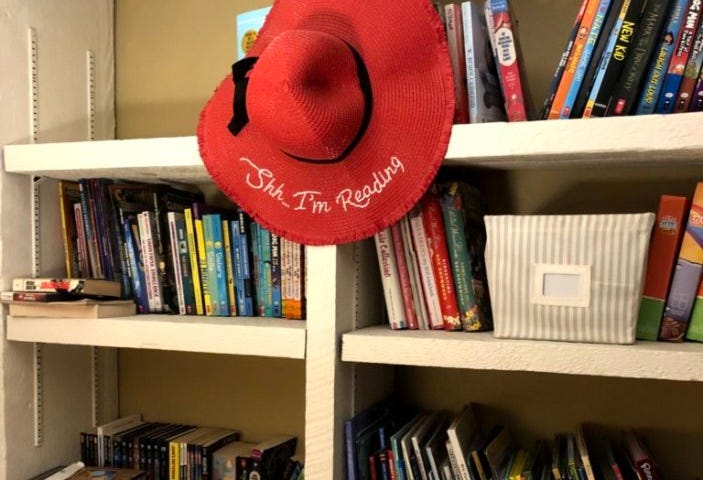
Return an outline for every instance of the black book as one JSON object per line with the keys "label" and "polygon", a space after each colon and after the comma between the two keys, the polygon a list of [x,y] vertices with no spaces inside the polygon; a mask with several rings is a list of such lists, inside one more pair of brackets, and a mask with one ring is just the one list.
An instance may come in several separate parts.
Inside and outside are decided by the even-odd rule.
{"label": "black book", "polygon": [[659,36],[663,27],[671,4],[671,0],[648,0],[647,4],[639,23],[636,37],[623,69],[622,74],[612,96],[607,112],[607,116],[614,116],[629,115],[638,97],[641,85],[648,68],[652,54],[658,42]]}
{"label": "black book", "polygon": [[604,24],[602,28],[582,82],[581,88],[571,111],[570,118],[582,118],[598,69],[604,51],[607,45],[612,31],[619,17],[623,2],[623,0],[613,0]]}
{"label": "black book", "polygon": [[634,43],[639,24],[644,8],[647,4],[647,0],[632,0],[628,8],[621,26],[619,30],[614,48],[605,68],[603,79],[597,92],[591,92],[591,97],[595,97],[595,101],[591,109],[588,113],[590,117],[605,117],[614,91],[619,81],[626,61]]}

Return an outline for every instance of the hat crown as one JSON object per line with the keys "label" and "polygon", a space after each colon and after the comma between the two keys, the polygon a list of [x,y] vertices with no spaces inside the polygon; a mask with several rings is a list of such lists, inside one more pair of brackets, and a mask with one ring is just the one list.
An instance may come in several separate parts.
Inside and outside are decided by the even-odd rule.
{"label": "hat crown", "polygon": [[363,122],[366,107],[364,93],[360,84],[357,61],[351,47],[338,37],[320,31],[290,30],[280,34],[266,47],[249,76],[249,84],[246,103],[251,127],[255,128],[283,152],[294,157],[314,161],[327,161],[341,157],[358,135]]}

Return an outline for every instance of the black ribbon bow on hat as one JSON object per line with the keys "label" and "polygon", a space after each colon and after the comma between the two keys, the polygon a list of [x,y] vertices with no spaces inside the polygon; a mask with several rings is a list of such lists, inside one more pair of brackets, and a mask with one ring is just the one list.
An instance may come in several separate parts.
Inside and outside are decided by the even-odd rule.
{"label": "black ribbon bow on hat", "polygon": [[233,102],[233,116],[228,126],[229,131],[236,136],[249,121],[246,104],[246,91],[248,86],[249,78],[246,76],[256,63],[259,57],[248,57],[237,62],[232,65],[232,77],[235,90]]}

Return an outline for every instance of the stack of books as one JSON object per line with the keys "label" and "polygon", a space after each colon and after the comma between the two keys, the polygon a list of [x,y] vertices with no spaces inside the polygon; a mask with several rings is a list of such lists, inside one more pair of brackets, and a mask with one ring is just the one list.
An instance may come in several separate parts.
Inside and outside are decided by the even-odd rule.
{"label": "stack of books", "polygon": [[475,331],[490,330],[493,326],[484,256],[486,233],[483,221],[484,209],[478,189],[460,181],[433,185],[417,206],[398,223],[376,234],[375,240],[389,322],[392,329],[433,329]]}
{"label": "stack of books", "polygon": [[166,186],[101,179],[86,179],[76,182],[61,181],[58,186],[67,276],[120,281],[123,299],[134,299],[139,313],[167,313],[218,316],[260,316],[302,319],[305,314],[304,285],[304,250],[302,245],[278,237],[251,220],[247,214],[236,208],[216,208],[206,205],[202,194]]}
{"label": "stack of books", "polygon": [[636,478],[662,479],[650,452],[640,436],[632,430],[622,431],[606,430],[597,425],[579,424],[574,431],[556,434],[553,442],[538,440],[525,447],[514,440],[507,425],[496,425],[488,430],[483,430],[477,417],[477,406],[468,404],[456,416],[444,411],[415,413],[392,400],[383,400],[345,422],[345,437],[347,457],[347,480],[377,479],[424,480],[429,478],[441,480],[556,480]]}

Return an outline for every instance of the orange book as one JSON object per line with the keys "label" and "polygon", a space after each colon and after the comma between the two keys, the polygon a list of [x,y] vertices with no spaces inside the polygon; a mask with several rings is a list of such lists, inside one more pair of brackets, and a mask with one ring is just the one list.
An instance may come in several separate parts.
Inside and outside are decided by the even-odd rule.
{"label": "orange book", "polygon": [[578,64],[589,36],[590,31],[597,13],[600,0],[589,0],[570,53],[552,105],[549,114],[548,119],[559,119],[572,82],[576,72]]}

